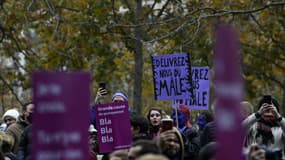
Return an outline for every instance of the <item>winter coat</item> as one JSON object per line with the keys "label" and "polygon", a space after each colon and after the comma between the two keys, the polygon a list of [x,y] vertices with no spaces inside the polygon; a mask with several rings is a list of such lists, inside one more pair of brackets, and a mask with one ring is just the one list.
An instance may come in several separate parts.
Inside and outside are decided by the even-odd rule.
{"label": "winter coat", "polygon": [[11,135],[14,139],[14,144],[12,148],[12,152],[15,154],[17,154],[18,149],[20,142],[21,135],[25,127],[28,126],[29,123],[26,121],[21,117],[20,117],[18,121],[15,123],[9,126],[5,132],[9,135]]}
{"label": "winter coat", "polygon": [[31,145],[32,129],[32,125],[30,125],[26,127],[23,132],[21,138],[19,146],[19,149],[17,153],[18,160],[30,160],[31,158],[30,152],[32,148]]}

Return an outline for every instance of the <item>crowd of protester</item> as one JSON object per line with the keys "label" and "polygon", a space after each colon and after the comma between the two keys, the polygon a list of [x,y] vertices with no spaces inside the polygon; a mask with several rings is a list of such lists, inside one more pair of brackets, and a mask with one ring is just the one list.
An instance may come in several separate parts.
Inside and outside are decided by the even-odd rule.
{"label": "crowd of protester", "polygon": [[[193,116],[191,111],[186,105],[178,105],[168,116],[163,110],[163,108],[155,107],[151,107],[145,115],[130,114],[132,138],[132,146],[126,150],[118,150],[104,155],[102,159],[122,160],[127,159],[131,160],[136,159],[147,159],[150,157],[154,159],[185,160],[214,160],[216,150],[218,143],[215,138],[215,130],[216,126],[215,117],[215,103],[213,103],[211,111],[200,111],[197,115]],[[255,107],[248,101],[244,101],[240,102],[240,114],[243,120],[241,125],[244,127],[245,131],[244,144],[242,150],[243,157],[247,160],[280,160],[284,159],[285,145],[285,120],[279,110],[280,106],[276,99],[270,95],[265,95],[260,98],[257,106]],[[173,123],[173,127],[166,130],[165,131],[163,121],[170,118]],[[128,100],[126,95],[120,92],[113,94],[112,98],[122,96],[120,101],[126,101]],[[124,153],[124,157],[116,156],[114,157],[115,153]],[[99,98],[100,96],[100,92],[98,92]],[[99,155],[101,154],[97,151],[96,151]],[[254,108],[257,108],[256,112]]]}
{"label": "crowd of protester", "polygon": [[[132,143],[130,148],[122,150],[115,150],[110,153],[100,153],[99,150],[97,132],[95,121],[94,110],[90,110],[91,123],[89,129],[90,160],[190,160],[214,160],[216,149],[219,144],[215,138],[215,129],[216,129],[214,112],[216,107],[214,103],[212,111],[200,111],[195,117],[191,111],[186,105],[178,105],[170,114],[166,114],[162,108],[156,107],[150,108],[145,115],[139,115],[132,112],[131,108],[129,109],[132,138]],[[279,104],[275,98],[267,95],[260,99],[255,112],[253,106],[250,102],[244,101],[240,103],[243,120],[242,125],[246,131],[244,139],[243,155],[245,160],[280,160],[284,159],[285,145],[285,120],[280,113],[280,108]],[[32,124],[31,117],[34,107],[33,103],[28,103],[23,106],[21,114],[17,109],[10,109],[5,112],[2,117],[3,123],[0,128],[0,148],[1,152],[0,159],[11,160],[31,160],[31,130]],[[128,101],[127,96],[121,92],[115,92],[112,97],[112,102]],[[99,89],[97,94],[95,103],[100,103],[100,99],[106,94],[106,90]]]}

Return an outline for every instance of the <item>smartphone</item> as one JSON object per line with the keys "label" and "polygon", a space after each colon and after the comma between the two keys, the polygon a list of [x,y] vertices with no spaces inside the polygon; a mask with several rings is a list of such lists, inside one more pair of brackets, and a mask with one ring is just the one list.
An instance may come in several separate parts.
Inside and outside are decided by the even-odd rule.
{"label": "smartphone", "polygon": [[172,130],[173,126],[173,120],[171,119],[162,119],[161,122],[162,120],[161,129],[162,127],[162,132],[169,130]]}
{"label": "smartphone", "polygon": [[99,84],[99,88],[106,89],[106,83],[104,82],[100,82]]}
{"label": "smartphone", "polygon": [[100,92],[101,91],[103,92],[100,94],[105,95],[107,94],[106,87],[106,83],[104,82],[100,82],[99,85]]}
{"label": "smartphone", "polygon": [[271,104],[272,104],[272,97],[269,95],[265,95],[264,98],[264,103]]}

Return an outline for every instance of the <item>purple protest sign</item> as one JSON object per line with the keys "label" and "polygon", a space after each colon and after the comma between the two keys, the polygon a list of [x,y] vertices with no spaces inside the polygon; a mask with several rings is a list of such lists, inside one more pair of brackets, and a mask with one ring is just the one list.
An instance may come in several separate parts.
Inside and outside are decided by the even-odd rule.
{"label": "purple protest sign", "polygon": [[173,108],[177,106],[177,104],[182,104],[188,106],[189,109],[196,110],[208,110],[209,106],[209,98],[210,92],[209,94],[210,82],[210,72],[209,67],[205,66],[206,67],[194,67],[192,66],[191,68],[192,82],[194,90],[193,89],[194,93],[193,99],[192,96],[188,96],[190,97],[184,99],[172,100],[172,106]]}
{"label": "purple protest sign", "polygon": [[85,72],[64,73],[44,72],[38,72],[33,74],[33,100],[35,104],[35,111],[33,117],[32,136],[33,134],[32,145],[32,160],[78,160],[89,159],[88,131],[89,121],[88,110],[90,102],[90,87],[91,77],[89,73]]}
{"label": "purple protest sign", "polygon": [[117,102],[119,103],[98,104],[97,103],[95,107],[96,119],[96,127],[98,131],[98,135],[99,149],[100,153],[106,153],[110,152],[114,150],[129,148],[131,144],[132,140],[131,129],[129,114],[128,109],[128,103],[126,102]]}
{"label": "purple protest sign", "polygon": [[186,98],[190,96],[192,91],[191,71],[190,58],[188,54],[184,53],[179,53],[181,54],[171,54],[155,56],[152,56],[153,73],[154,85],[155,95],[155,99],[160,100],[164,100],[181,99]]}
{"label": "purple protest sign", "polygon": [[215,107],[216,107],[216,117],[217,129],[216,136],[218,145],[215,159],[220,160],[224,160],[228,159],[235,160],[242,160],[242,149],[244,137],[243,127],[241,125],[242,120],[240,113],[240,106],[239,106],[243,96],[243,87],[241,77],[238,48],[238,43],[237,34],[235,30],[231,26],[223,25],[218,25],[216,34],[215,55],[215,59],[214,63],[215,71],[215,82],[216,86],[215,93],[217,100]]}

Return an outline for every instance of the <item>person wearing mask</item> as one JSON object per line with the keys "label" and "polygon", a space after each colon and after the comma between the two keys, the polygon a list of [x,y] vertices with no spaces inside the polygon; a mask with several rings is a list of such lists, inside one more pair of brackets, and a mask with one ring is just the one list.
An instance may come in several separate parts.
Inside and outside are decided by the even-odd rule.
{"label": "person wearing mask", "polygon": [[14,143],[15,141],[13,148],[12,147],[12,152],[15,154],[17,154],[19,145],[20,143],[21,135],[26,127],[30,124],[31,124],[32,113],[34,109],[34,104],[32,103],[28,103],[24,105],[23,106],[23,111],[19,118],[17,122],[11,125],[7,128],[6,133],[14,138]]}
{"label": "person wearing mask", "polygon": [[18,110],[14,109],[10,109],[6,111],[2,117],[2,119],[6,125],[6,129],[5,130],[12,124],[16,122],[20,114],[19,114]]}
{"label": "person wearing mask", "polygon": [[157,135],[161,125],[161,121],[163,112],[161,108],[155,107],[151,107],[153,108],[150,108],[148,112],[147,117],[149,124],[150,128],[149,131],[152,138],[155,139]]}

